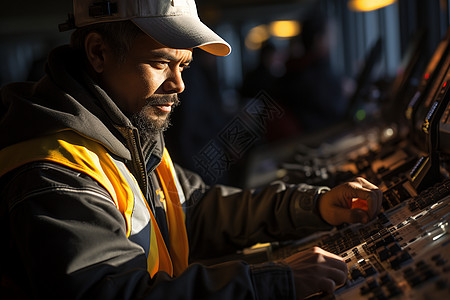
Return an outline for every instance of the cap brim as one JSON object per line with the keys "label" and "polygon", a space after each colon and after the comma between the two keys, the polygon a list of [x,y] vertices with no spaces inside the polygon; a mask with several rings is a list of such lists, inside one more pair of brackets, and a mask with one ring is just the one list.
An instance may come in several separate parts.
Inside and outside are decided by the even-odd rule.
{"label": "cap brim", "polygon": [[132,21],[143,31],[160,43],[168,47],[179,49],[189,49],[198,47],[212,54],[219,56],[227,56],[231,51],[231,46],[207,26],[198,19],[190,16],[167,16],[163,17],[132,18]]}

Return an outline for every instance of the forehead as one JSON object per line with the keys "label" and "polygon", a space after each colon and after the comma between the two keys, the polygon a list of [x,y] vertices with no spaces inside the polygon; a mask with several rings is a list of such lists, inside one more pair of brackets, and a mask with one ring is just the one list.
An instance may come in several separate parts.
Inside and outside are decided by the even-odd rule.
{"label": "forehead", "polygon": [[136,38],[130,50],[130,54],[141,57],[152,58],[167,58],[168,60],[181,61],[188,61],[192,60],[192,49],[177,49],[171,48],[161,44],[146,34],[142,34]]}

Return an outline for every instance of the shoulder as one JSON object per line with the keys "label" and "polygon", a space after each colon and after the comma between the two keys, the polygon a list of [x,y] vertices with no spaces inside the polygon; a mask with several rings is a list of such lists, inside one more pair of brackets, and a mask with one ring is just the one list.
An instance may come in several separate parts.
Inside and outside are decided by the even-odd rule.
{"label": "shoulder", "polygon": [[18,204],[29,199],[44,198],[52,198],[56,195],[71,194],[80,197],[87,194],[95,196],[113,204],[114,203],[108,192],[95,180],[91,177],[81,172],[74,169],[51,161],[34,161],[26,164],[8,173],[0,179],[0,196],[7,204],[10,211]]}

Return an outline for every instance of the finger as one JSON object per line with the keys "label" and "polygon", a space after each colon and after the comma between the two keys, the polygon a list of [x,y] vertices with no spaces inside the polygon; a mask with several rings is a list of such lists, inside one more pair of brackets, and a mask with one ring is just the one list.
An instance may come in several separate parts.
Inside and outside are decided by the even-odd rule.
{"label": "finger", "polygon": [[362,177],[357,177],[356,180],[357,181],[361,184],[362,187],[365,187],[369,189],[378,189],[378,187],[366,179]]}
{"label": "finger", "polygon": [[367,200],[366,200],[359,198],[354,198],[351,200],[351,204],[350,208],[352,209],[356,209],[356,208],[368,211],[368,207]]}
{"label": "finger", "polygon": [[370,218],[371,219],[378,215],[381,209],[382,205],[382,199],[383,199],[381,190],[377,189],[372,191],[370,196],[367,200],[368,202],[368,206],[369,210],[368,211]]}
{"label": "finger", "polygon": [[373,219],[378,213],[381,206],[379,204],[380,201],[378,193],[374,190],[372,190],[364,188],[360,188],[352,191],[352,195],[349,195],[353,198],[359,198],[367,201],[367,211],[370,219]]}
{"label": "finger", "polygon": [[[339,286],[341,286],[346,283],[347,277],[347,271],[343,271],[339,269],[331,268],[326,268],[326,270],[323,274],[319,280],[318,285],[319,289],[326,292],[331,293],[333,293],[335,289]],[[323,280],[324,282],[321,281]]]}
{"label": "finger", "polygon": [[316,247],[310,248],[316,253],[318,253],[322,255],[327,257],[337,259],[335,260],[343,261],[343,258],[340,256],[333,253],[327,251],[319,247],[315,246]]}
{"label": "finger", "polygon": [[323,264],[330,267],[342,270],[342,271],[347,272],[347,266],[342,257],[326,251],[316,246],[303,251],[296,253],[284,259],[283,261],[288,264],[294,267],[298,266],[304,268],[308,266],[312,266],[318,264]]}
{"label": "finger", "polygon": [[360,209],[355,209],[343,208],[339,206],[333,206],[333,210],[332,212],[333,216],[331,216],[329,220],[327,220],[330,224],[334,225],[338,225],[344,223],[362,223],[364,224],[368,222],[370,218],[368,212],[365,211]]}
{"label": "finger", "polygon": [[326,264],[327,266],[340,270],[344,272],[347,272],[347,265],[344,261],[344,259],[340,256],[327,251],[322,249],[323,248],[315,247],[312,249],[321,257],[316,261],[320,263],[322,263],[321,262]]}
{"label": "finger", "polygon": [[[347,274],[348,272],[347,266],[345,262],[341,259],[343,258],[336,259],[328,257],[326,259],[325,257],[326,263],[326,267],[330,268],[330,269],[338,271],[342,274]],[[338,280],[340,278],[339,276]]]}
{"label": "finger", "polygon": [[321,278],[319,281],[318,286],[319,290],[329,294],[333,294],[336,287],[336,286],[335,282],[331,279],[327,278]]}
{"label": "finger", "polygon": [[383,196],[383,191],[379,189],[376,190],[378,202],[378,212],[380,212],[382,208]]}
{"label": "finger", "polygon": [[360,209],[356,208],[358,209],[351,209],[350,212],[350,223],[358,223],[367,224],[370,219],[370,215],[369,217],[368,211]]}
{"label": "finger", "polygon": [[369,181],[362,177],[359,177],[355,180],[360,183],[361,187],[368,189],[371,193],[372,195],[372,199],[376,205],[376,209],[374,211],[373,210],[374,214],[373,216],[378,214],[381,210],[382,207],[383,193],[378,187]]}
{"label": "finger", "polygon": [[319,253],[321,249],[323,251],[321,248],[314,246],[314,247],[301,250],[297,252],[290,256],[291,259],[295,261],[306,261],[304,262],[312,261],[316,261],[317,253]]}
{"label": "finger", "polygon": [[330,268],[329,271],[328,276],[325,276],[333,280],[335,284],[335,286],[339,286],[345,283],[347,279],[347,270],[345,267],[345,271],[340,269]]}

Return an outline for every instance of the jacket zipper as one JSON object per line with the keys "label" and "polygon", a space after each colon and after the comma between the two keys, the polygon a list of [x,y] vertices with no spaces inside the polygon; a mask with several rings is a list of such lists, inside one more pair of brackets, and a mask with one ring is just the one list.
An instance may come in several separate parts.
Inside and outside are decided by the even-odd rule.
{"label": "jacket zipper", "polygon": [[139,176],[141,183],[141,190],[145,193],[145,197],[153,213],[156,214],[155,207],[152,199],[156,199],[156,194],[154,190],[154,185],[149,177],[145,167],[144,160],[137,129],[130,129],[129,132],[130,141],[131,141],[133,161],[133,167]]}
{"label": "jacket zipper", "polygon": [[[152,182],[149,182],[148,173],[147,173],[142,152],[140,142],[138,135],[138,131],[136,128],[132,128],[116,127],[122,134],[126,139],[132,158],[131,167],[132,172],[136,179],[142,192],[144,193],[144,196],[152,211],[155,215],[155,208],[152,199],[155,199],[156,195],[154,190]],[[152,193],[149,191],[152,190]]]}
{"label": "jacket zipper", "polygon": [[143,156],[141,150],[140,152],[141,147],[139,142],[137,130],[135,129],[128,129],[128,137],[127,141],[128,141],[132,157],[132,165],[138,182],[140,186],[142,191],[147,191],[148,187],[148,183],[147,176],[145,168],[143,164]]}

